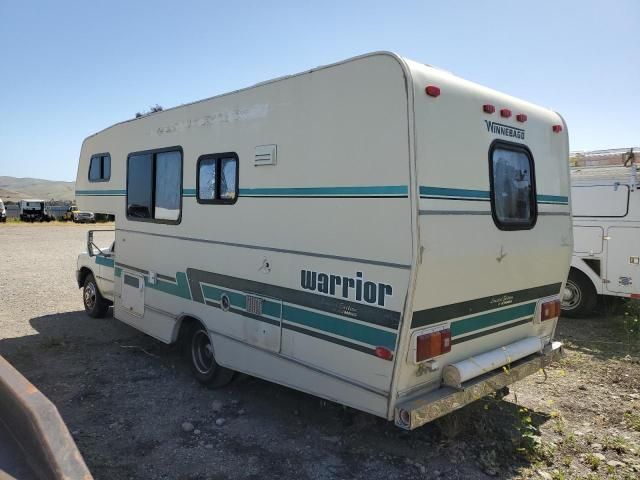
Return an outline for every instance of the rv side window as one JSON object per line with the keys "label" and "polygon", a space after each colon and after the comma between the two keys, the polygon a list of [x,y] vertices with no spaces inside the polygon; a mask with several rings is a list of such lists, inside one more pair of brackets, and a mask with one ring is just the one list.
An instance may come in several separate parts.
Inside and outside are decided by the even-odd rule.
{"label": "rv side window", "polygon": [[234,153],[226,153],[224,154],[214,154],[201,156],[198,161],[197,176],[197,199],[199,203],[209,203],[232,204],[237,200],[238,192],[238,156]]}
{"label": "rv side window", "polygon": [[92,156],[90,160],[89,173],[89,182],[100,182],[109,181],[111,172],[110,165],[110,156],[107,152],[107,154],[97,154]]}
{"label": "rv side window", "polygon": [[535,225],[537,214],[537,209],[535,191],[535,181],[533,160],[529,151],[523,147],[496,141],[492,146],[490,153],[490,169],[492,214],[497,227],[503,230],[517,230],[530,229]]}
{"label": "rv side window", "polygon": [[131,220],[148,221],[154,221],[160,223],[179,223],[181,214],[182,176],[182,151],[174,149],[166,149],[158,151],[136,153],[128,155],[127,174],[127,218]]}

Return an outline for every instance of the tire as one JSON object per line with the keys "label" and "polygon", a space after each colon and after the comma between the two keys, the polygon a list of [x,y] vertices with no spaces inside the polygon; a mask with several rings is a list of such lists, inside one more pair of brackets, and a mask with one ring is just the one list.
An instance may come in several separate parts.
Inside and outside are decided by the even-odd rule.
{"label": "tire", "polygon": [[562,315],[566,317],[577,318],[585,317],[592,313],[597,303],[598,298],[595,288],[589,278],[584,274],[571,268],[563,294],[561,303]]}
{"label": "tire", "polygon": [[103,318],[108,311],[109,305],[108,301],[103,298],[98,288],[93,274],[88,274],[85,280],[83,288],[83,301],[86,313],[93,318]]}
{"label": "tire", "polygon": [[218,365],[215,359],[213,349],[209,335],[206,329],[199,322],[195,322],[189,329],[186,339],[186,343],[185,354],[190,365],[194,377],[202,384],[212,388],[219,388],[228,385],[233,379],[235,375],[234,371]]}

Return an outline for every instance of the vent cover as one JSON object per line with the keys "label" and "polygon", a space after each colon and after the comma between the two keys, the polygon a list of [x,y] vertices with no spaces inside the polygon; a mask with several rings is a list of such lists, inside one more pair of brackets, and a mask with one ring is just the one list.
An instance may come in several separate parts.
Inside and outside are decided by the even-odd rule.
{"label": "vent cover", "polygon": [[263,301],[262,298],[257,297],[252,295],[246,295],[246,312],[256,315],[262,315],[262,305]]}
{"label": "vent cover", "polygon": [[256,146],[255,149],[254,166],[272,165],[276,165],[277,155],[277,147],[274,143],[273,145],[266,145]]}

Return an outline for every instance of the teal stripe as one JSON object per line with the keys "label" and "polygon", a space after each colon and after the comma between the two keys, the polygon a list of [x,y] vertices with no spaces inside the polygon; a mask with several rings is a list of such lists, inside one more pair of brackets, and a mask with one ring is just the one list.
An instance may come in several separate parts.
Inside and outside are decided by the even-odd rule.
{"label": "teal stripe", "polygon": [[114,262],[113,258],[106,257],[102,255],[96,255],[96,264],[105,266],[113,268],[114,266]]}
{"label": "teal stripe", "polygon": [[451,335],[454,337],[489,327],[497,325],[533,314],[535,310],[536,302],[517,306],[472,317],[452,322],[451,327]]}
{"label": "teal stripe", "polygon": [[76,196],[119,196],[126,195],[126,190],[77,190],[75,193]]}
{"label": "teal stripe", "polygon": [[396,185],[394,186],[351,186],[329,187],[310,187],[288,188],[241,188],[239,192],[241,196],[327,196],[338,195],[343,196],[388,195],[397,195],[408,196],[408,186]]}
{"label": "teal stripe", "polygon": [[545,195],[540,194],[542,195],[537,195],[537,198],[538,202],[542,203],[563,204],[568,204],[568,198],[567,196]]}
{"label": "teal stripe", "polygon": [[383,346],[395,350],[396,334],[371,327],[355,323],[342,319],[307,310],[289,305],[283,305],[283,319],[289,322],[305,326],[375,346]]}
{"label": "teal stripe", "polygon": [[453,197],[462,198],[484,199],[489,200],[489,192],[481,190],[474,190],[454,188],[433,187],[425,186],[420,186],[419,190],[421,196]]}
{"label": "teal stripe", "polygon": [[[451,188],[420,186],[420,195],[424,197],[433,198],[460,198],[477,199],[490,200],[490,192],[482,190],[475,190]],[[568,204],[568,196],[549,195],[541,194],[536,196],[539,203],[550,204]]]}
{"label": "teal stripe", "polygon": [[191,300],[191,295],[187,279],[186,274],[182,272],[178,272],[176,275],[176,283],[165,281],[157,278],[155,284],[149,284],[147,275],[145,279],[146,286],[159,291],[186,299]]}
{"label": "teal stripe", "polygon": [[277,318],[281,318],[282,311],[281,303],[271,301],[263,299],[262,308],[262,313],[269,316]]}
{"label": "teal stripe", "polygon": [[203,295],[208,299],[216,302],[220,302],[222,295],[225,294],[229,297],[230,302],[233,307],[239,308],[246,309],[246,296],[242,294],[211,286],[207,285],[202,286]]}

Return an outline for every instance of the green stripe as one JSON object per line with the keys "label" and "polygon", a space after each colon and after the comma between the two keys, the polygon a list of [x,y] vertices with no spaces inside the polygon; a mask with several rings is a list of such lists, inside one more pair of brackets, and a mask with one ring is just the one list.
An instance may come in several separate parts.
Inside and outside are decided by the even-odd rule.
{"label": "green stripe", "polygon": [[211,286],[207,285],[203,285],[202,288],[203,294],[207,299],[212,300],[216,302],[220,302],[222,295],[227,295],[229,299],[232,306],[238,308],[246,309],[246,295]]}
{"label": "green stripe", "polygon": [[562,204],[568,204],[568,196],[544,195],[541,194],[536,196],[539,203]]}
{"label": "green stripe", "polygon": [[96,255],[96,264],[105,266],[113,268],[114,266],[114,262],[113,258],[106,257],[102,255]]}
{"label": "green stripe", "polygon": [[534,314],[536,302],[517,306],[472,317],[452,322],[451,327],[451,335],[454,337],[489,327],[501,324],[523,317]]}
{"label": "green stripe", "polygon": [[326,187],[308,187],[286,188],[241,188],[239,192],[241,196],[351,196],[384,195],[404,196],[408,196],[408,187],[403,185],[396,185],[392,186],[348,186]]}
{"label": "green stripe", "polygon": [[[450,198],[477,200],[490,200],[490,192],[483,190],[477,190],[454,188],[435,187],[425,186],[420,186],[419,190],[421,197],[432,198],[441,198],[445,199]],[[545,204],[568,204],[568,196],[562,196],[541,194],[537,196],[537,202]]]}
{"label": "green stripe", "polygon": [[104,190],[77,190],[75,193],[76,196],[122,196],[126,195],[126,190]]}
{"label": "green stripe", "polygon": [[155,284],[150,284],[148,280],[148,276],[144,275],[146,286],[158,291],[176,296],[190,300],[192,299],[189,288],[186,274],[182,272],[178,272],[176,275],[176,283],[166,281],[158,279],[157,278]]}
{"label": "green stripe", "polygon": [[489,192],[482,190],[474,190],[454,188],[433,187],[427,186],[420,186],[419,190],[421,196],[453,197],[458,198],[480,199],[489,200]]}
{"label": "green stripe", "polygon": [[283,319],[289,322],[294,323],[337,335],[375,346],[383,346],[395,350],[396,334],[371,327],[351,322],[338,318],[329,316],[319,313],[310,311],[290,305],[283,305]]}

